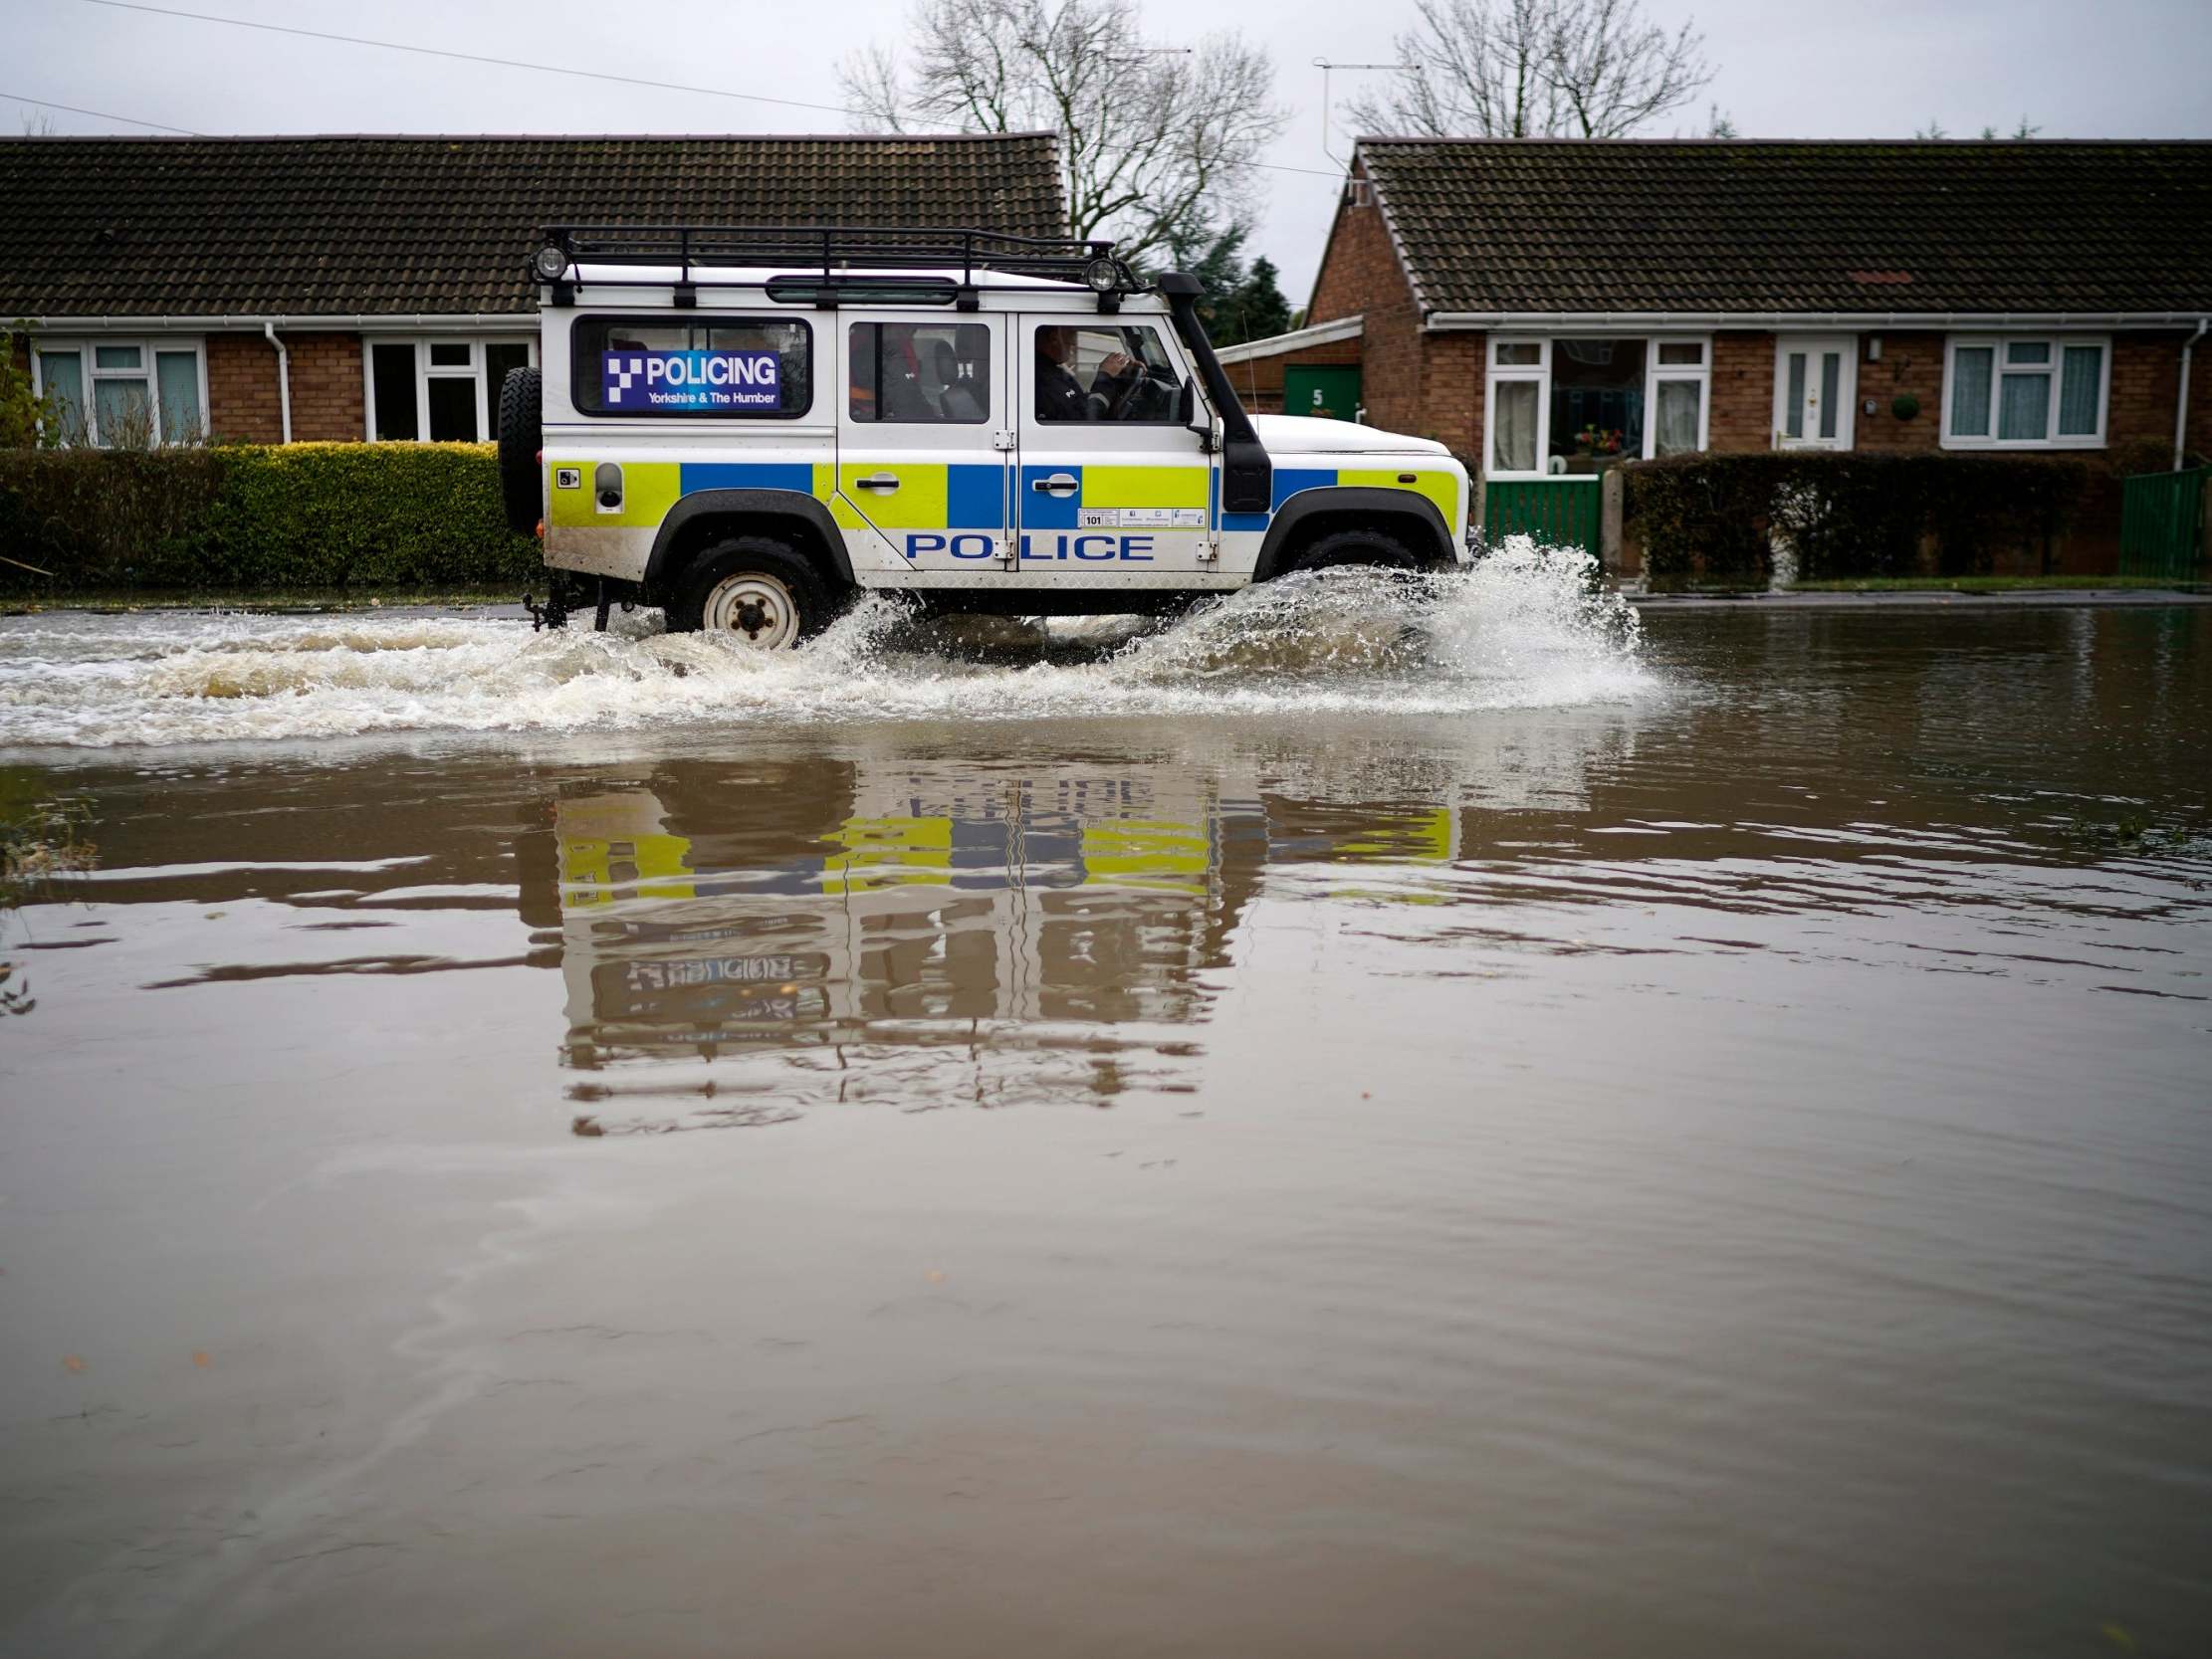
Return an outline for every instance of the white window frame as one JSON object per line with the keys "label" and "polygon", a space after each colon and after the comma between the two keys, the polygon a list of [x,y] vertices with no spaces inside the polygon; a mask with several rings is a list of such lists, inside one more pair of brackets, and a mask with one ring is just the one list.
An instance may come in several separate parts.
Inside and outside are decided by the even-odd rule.
{"label": "white window frame", "polygon": [[[1571,331],[1562,335],[1490,334],[1485,350],[1485,395],[1482,463],[1484,480],[1523,482],[1589,477],[1553,473],[1548,470],[1551,391],[1554,338],[1612,337],[1641,340],[1646,348],[1644,430],[1639,459],[1655,459],[1658,425],[1658,386],[1663,381],[1687,381],[1700,386],[1697,450],[1709,449],[1712,391],[1713,346],[1710,334],[1616,334],[1600,329]],[[1536,470],[1500,470],[1493,466],[1497,387],[1501,382],[1532,382],[1537,384],[1536,454],[1538,463]],[[1700,361],[1696,364],[1659,364],[1659,349],[1663,344],[1697,344]],[[1535,345],[1538,349],[1537,364],[1499,364],[1499,346]]]}
{"label": "white window frame", "polygon": [[[429,383],[432,378],[449,379],[472,378],[475,382],[479,442],[496,441],[499,388],[489,385],[485,367],[487,345],[527,346],[529,366],[540,366],[539,339],[537,335],[496,333],[481,335],[429,334],[366,334],[361,337],[364,437],[367,442],[444,442],[429,437]],[[377,346],[412,346],[417,439],[381,440],[376,435],[374,353]],[[470,358],[466,366],[433,364],[432,345],[467,344]]]}
{"label": "white window frame", "polygon": [[[1775,450],[1808,450],[1838,453],[1854,450],[1858,403],[1857,373],[1862,345],[1857,334],[1778,334],[1775,348],[1771,447]],[[1787,436],[1788,408],[1787,360],[1792,351],[1806,353],[1809,376],[1820,355],[1831,348],[1840,351],[1837,437],[1825,440],[1815,433],[1792,440]]]}
{"label": "white window frame", "polygon": [[[31,342],[33,395],[41,399],[47,394],[41,353],[75,352],[80,356],[86,442],[90,447],[106,447],[99,435],[95,377],[105,379],[137,379],[146,385],[153,424],[153,440],[156,445],[206,442],[211,427],[207,358],[204,335],[167,336],[149,335],[117,336],[80,335],[72,336],[35,336]],[[200,430],[186,437],[171,437],[161,431],[162,416],[155,352],[192,352],[195,363]],[[140,350],[140,367],[135,370],[98,369],[95,349],[102,347],[134,346]]]}
{"label": "white window frame", "polygon": [[[2112,368],[2112,340],[2108,334],[2040,332],[1962,332],[1946,336],[1939,445],[1946,450],[2005,451],[2090,450],[2107,448],[2109,403]],[[2002,439],[1995,435],[2001,419],[2003,377],[2007,371],[2008,347],[2023,344],[2044,344],[2051,350],[2048,371],[2051,382],[2047,432],[2041,439]],[[2100,346],[2101,352],[2095,435],[2058,434],[2066,347]],[[1955,356],[1960,348],[1991,348],[1992,362],[1989,389],[1989,436],[1953,436],[1952,417],[1958,383]],[[2028,365],[2012,365],[2015,373]]]}

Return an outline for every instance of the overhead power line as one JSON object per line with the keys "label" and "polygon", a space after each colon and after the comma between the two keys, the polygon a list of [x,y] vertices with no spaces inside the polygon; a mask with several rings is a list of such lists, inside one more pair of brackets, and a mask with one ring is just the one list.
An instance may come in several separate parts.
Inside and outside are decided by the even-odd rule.
{"label": "overhead power line", "polygon": [[0,91],[0,98],[21,104],[170,132],[182,135],[202,135],[194,130],[157,122],[148,121],[110,112],[95,110]]}
{"label": "overhead power line", "polygon": [[[617,84],[638,88],[773,104],[848,116],[866,114],[848,107],[722,89],[667,82],[590,70],[468,53],[410,43],[352,36],[141,3],[137,0],[84,0],[89,4],[180,19],[199,21],[324,41]],[[1250,165],[1268,170],[1338,178],[1334,171],[1254,161]]]}

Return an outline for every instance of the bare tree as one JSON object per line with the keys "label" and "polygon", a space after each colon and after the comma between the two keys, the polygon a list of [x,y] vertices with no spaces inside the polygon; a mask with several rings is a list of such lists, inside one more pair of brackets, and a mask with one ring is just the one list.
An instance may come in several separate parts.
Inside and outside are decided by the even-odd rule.
{"label": "bare tree", "polygon": [[1250,163],[1283,126],[1286,113],[1271,102],[1273,66],[1266,52],[1231,34],[1210,36],[1189,53],[1150,51],[1141,44],[1136,0],[917,0],[908,38],[896,48],[877,43],[848,59],[839,71],[846,96],[863,121],[897,131],[946,126],[983,131],[1053,130],[1059,134],[1069,232],[1080,237],[1111,236],[1134,259],[1202,239],[1211,228],[1249,220],[1256,187]]}
{"label": "bare tree", "polygon": [[1418,0],[1418,26],[1395,41],[1403,69],[1386,93],[1348,102],[1345,112],[1363,132],[1415,135],[1620,137],[1692,101],[1713,79],[1703,55],[1703,39],[1688,21],[1672,33],[1644,19],[1638,0]]}
{"label": "bare tree", "polygon": [[24,136],[47,136],[56,135],[59,129],[51,113],[43,109],[27,109],[21,118],[21,129]]}

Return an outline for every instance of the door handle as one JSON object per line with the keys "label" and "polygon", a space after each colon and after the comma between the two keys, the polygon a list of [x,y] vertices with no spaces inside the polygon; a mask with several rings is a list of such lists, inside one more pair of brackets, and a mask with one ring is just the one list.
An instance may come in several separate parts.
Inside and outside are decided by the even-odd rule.
{"label": "door handle", "polygon": [[897,491],[901,481],[895,476],[887,474],[878,474],[855,480],[857,487],[868,490],[888,493]]}
{"label": "door handle", "polygon": [[1032,490],[1039,493],[1061,494],[1073,492],[1079,488],[1079,481],[1074,477],[1064,474],[1056,474],[1032,481]]}

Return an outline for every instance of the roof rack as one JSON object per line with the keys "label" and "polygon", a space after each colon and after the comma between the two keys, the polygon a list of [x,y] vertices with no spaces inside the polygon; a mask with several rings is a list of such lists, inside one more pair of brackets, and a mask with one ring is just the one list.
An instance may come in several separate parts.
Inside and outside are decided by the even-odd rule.
{"label": "roof rack", "polygon": [[960,269],[963,288],[983,288],[977,277],[996,273],[1068,282],[1107,297],[1145,292],[1145,284],[1115,252],[1112,241],[1014,236],[972,228],[548,225],[530,264],[535,281],[561,281],[546,251],[558,250],[563,268],[580,264],[676,267],[681,287],[702,286],[694,269],[735,267],[818,271],[827,281],[846,271]]}

